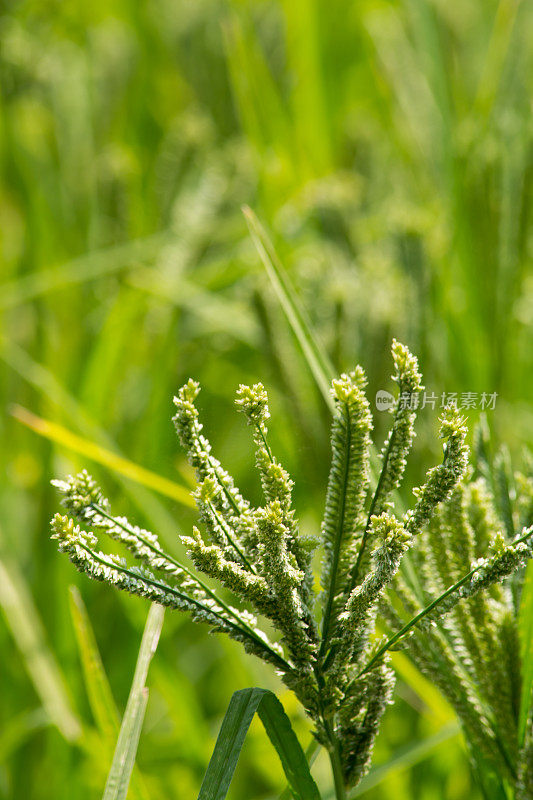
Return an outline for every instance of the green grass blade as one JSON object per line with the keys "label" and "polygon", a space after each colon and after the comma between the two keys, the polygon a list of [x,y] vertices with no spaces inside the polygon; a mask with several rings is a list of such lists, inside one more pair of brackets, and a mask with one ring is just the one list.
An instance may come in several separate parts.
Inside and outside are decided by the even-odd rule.
{"label": "green grass blade", "polygon": [[[105,744],[111,754],[119,732],[120,718],[104,668],[91,623],[87,611],[80,593],[76,586],[70,586],[69,591],[70,606],[85,682],[85,686],[92,712]],[[132,798],[139,800],[148,800],[149,795],[146,790],[139,771],[134,768],[131,781]]]}
{"label": "green grass blade", "polygon": [[290,721],[277,697],[272,692],[267,692],[263,696],[258,707],[258,713],[265,729],[280,758],[287,779],[295,797],[304,800],[320,799],[317,787],[311,775],[306,757],[293,731]]}
{"label": "green grass blade", "polygon": [[272,692],[257,688],[249,688],[234,692],[220,730],[212,757],[202,783],[198,800],[225,800],[246,735],[255,713],[257,712],[280,758],[285,774],[293,795],[298,800],[320,800],[318,789],[311,775],[306,758],[280,702]]}
{"label": "green grass blade", "polygon": [[[37,362],[25,351],[10,341],[0,337],[0,358],[17,373],[44,398],[59,409],[62,416],[67,415],[73,428],[79,431],[81,435],[109,451],[117,451],[116,445],[106,432],[88,416],[84,407],[61,383],[45,363]],[[168,542],[174,543],[176,538],[176,521],[153,492],[136,481],[136,485],[132,485],[131,479],[117,472],[118,479],[136,507],[149,518],[150,524],[160,532]]]}
{"label": "green grass blade", "polygon": [[522,592],[519,616],[519,632],[521,644],[521,653],[523,674],[519,720],[519,744],[522,745],[524,741],[528,720],[533,712],[533,563],[530,563],[526,569]]}
{"label": "green grass blade", "polygon": [[82,731],[80,722],[73,708],[67,692],[64,679],[59,666],[45,639],[40,618],[24,579],[15,563],[0,557],[0,603],[13,637],[24,660],[26,668],[49,719],[58,729],[67,741],[74,741],[80,738]]}
{"label": "green grass blade", "polygon": [[263,227],[252,210],[246,205],[243,210],[250,232],[252,239],[275,290],[281,305],[300,345],[317,384],[329,408],[333,411],[334,405],[330,393],[330,384],[334,374],[334,370],[326,353],[314,334],[304,309],[301,305],[288,276],[279,260],[272,244]]}
{"label": "green grass blade", "polygon": [[11,410],[12,416],[38,434],[116,472],[184,505],[190,507],[194,507],[195,503],[188,489],[111,451],[88,439],[77,435],[57,423],[47,420],[36,415],[21,406],[15,405]]}
{"label": "green grass blade", "polygon": [[[310,768],[316,759],[321,748],[321,746],[314,737],[307,748],[305,752],[305,756],[308,763]],[[291,800],[292,796],[292,793],[290,785],[287,785],[277,800]]]}
{"label": "green grass blade", "polygon": [[138,657],[133,680],[112,763],[103,796],[103,800],[126,800],[130,779],[134,764],[148,697],[148,691],[145,686],[149,665],[156,649],[164,618],[164,608],[154,603],[150,609],[144,631]]}
{"label": "green grass blade", "polygon": [[107,677],[105,672],[89,618],[79,590],[74,586],[69,586],[69,601],[84,678],[89,702],[96,724],[104,737],[115,739],[119,729],[119,716]]}
{"label": "green grass blade", "polygon": [[134,699],[128,705],[117,743],[113,760],[104,791],[103,800],[126,800],[133,769],[148,698],[148,690],[145,688],[136,694]]}

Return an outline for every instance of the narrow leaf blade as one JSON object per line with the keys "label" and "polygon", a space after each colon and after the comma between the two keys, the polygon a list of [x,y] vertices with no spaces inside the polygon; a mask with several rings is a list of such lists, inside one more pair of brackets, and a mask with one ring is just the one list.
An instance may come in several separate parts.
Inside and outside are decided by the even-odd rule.
{"label": "narrow leaf blade", "polygon": [[330,393],[330,384],[334,374],[329,358],[314,334],[305,312],[268,236],[254,213],[249,207],[245,206],[243,210],[250,232],[252,239],[275,290],[281,305],[300,345],[317,384],[329,408],[333,411],[334,405]]}
{"label": "narrow leaf blade", "polygon": [[269,692],[264,695],[258,708],[258,713],[265,729],[280,758],[287,779],[295,797],[304,800],[311,800],[320,797],[315,783],[310,773],[308,762],[292,728],[290,721],[277,697],[273,693]]}
{"label": "narrow leaf blade", "polygon": [[247,688],[234,693],[223,721],[212,757],[202,783],[198,800],[225,800],[245,738],[255,713],[258,713],[267,733],[279,756],[292,793],[297,800],[320,800],[318,789],[310,773],[306,758],[280,702],[271,691],[256,688]]}
{"label": "narrow leaf blade", "polygon": [[119,729],[119,716],[102,662],[88,615],[79,591],[76,586],[69,586],[69,593],[70,610],[72,618],[90,706],[95,720],[102,734],[106,738],[116,737]]}
{"label": "narrow leaf blade", "polygon": [[39,435],[107,467],[108,468],[188,507],[194,507],[194,501],[188,489],[111,451],[88,439],[77,435],[61,425],[38,416],[20,406],[16,405],[12,409],[11,413],[19,421]]}
{"label": "narrow leaf blade", "polygon": [[164,608],[154,603],[150,609],[144,631],[138,657],[134,676],[123,720],[121,726],[111,766],[103,796],[103,800],[126,800],[148,698],[148,694],[145,684],[150,662],[156,649],[164,618]]}

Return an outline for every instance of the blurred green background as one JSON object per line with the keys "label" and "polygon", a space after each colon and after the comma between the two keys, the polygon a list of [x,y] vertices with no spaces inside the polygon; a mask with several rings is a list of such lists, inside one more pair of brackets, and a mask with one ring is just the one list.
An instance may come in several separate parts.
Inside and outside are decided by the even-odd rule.
{"label": "blurred green background", "polygon": [[[201,409],[216,452],[250,496],[260,498],[248,433],[232,406],[237,383],[263,380],[271,395],[273,444],[296,481],[296,506],[304,528],[318,530],[329,460],[328,412],[261,266],[239,207],[247,202],[266,224],[321,341],[339,372],[361,362],[369,374],[370,396],[389,385],[391,338],[398,337],[418,354],[428,390],[499,393],[488,421],[497,440],[507,442],[515,458],[533,437],[531,97],[533,69],[533,5],[519,0],[327,0],[119,0],[3,2],[0,17],[1,102],[0,143],[1,288],[0,375],[1,418],[0,545],[0,799],[100,798],[114,746],[93,717],[69,604],[69,585],[81,590],[118,709],[123,713],[148,606],[79,576],[49,540],[48,522],[58,503],[49,479],[87,466],[104,486],[116,510],[157,531],[168,548],[181,554],[177,533],[191,530],[193,511],[25,427],[13,403],[187,487],[190,477],[171,424],[172,394],[190,375],[202,381]],[[296,703],[267,668],[180,615],[167,613],[163,636],[149,675],[151,694],[138,756],[147,798],[195,798],[231,693],[256,684],[278,691],[305,747],[311,735]],[[388,713],[374,755],[375,772],[362,788],[368,800],[477,800],[465,747],[444,700],[405,663],[395,705]],[[262,728],[254,723],[229,796],[235,800],[276,797],[283,788],[282,770]],[[423,410],[404,496],[439,455],[435,436],[438,410]],[[319,758],[314,772],[327,797],[328,765]],[[383,439],[386,416],[376,412],[376,442]],[[479,412],[467,412],[472,427]]]}

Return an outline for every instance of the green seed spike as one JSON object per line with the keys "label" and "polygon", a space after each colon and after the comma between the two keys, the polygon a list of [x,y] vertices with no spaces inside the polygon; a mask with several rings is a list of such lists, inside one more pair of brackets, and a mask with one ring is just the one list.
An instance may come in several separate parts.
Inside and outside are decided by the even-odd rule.
{"label": "green seed spike", "polygon": [[362,370],[355,378],[346,374],[332,383],[332,393],[336,406],[332,430],[332,463],[329,477],[322,531],[325,553],[322,582],[325,594],[322,634],[321,657],[325,654],[331,639],[335,636],[339,617],[349,592],[349,578],[350,568],[354,561],[357,528],[361,523],[361,515],[369,481],[369,451],[372,420],[368,401],[362,390],[363,380]]}

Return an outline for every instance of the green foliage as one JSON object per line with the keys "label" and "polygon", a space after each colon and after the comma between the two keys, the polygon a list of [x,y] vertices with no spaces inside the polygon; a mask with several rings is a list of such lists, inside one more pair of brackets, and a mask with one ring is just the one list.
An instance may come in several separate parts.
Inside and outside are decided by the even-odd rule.
{"label": "green foliage", "polygon": [[[69,584],[80,579],[56,556],[45,534],[55,499],[48,480],[87,467],[106,488],[116,514],[130,513],[144,529],[157,530],[163,547],[183,563],[185,553],[175,533],[189,532],[194,518],[176,495],[191,476],[174,448],[168,398],[189,375],[202,376],[202,416],[226,422],[209,430],[211,440],[248,498],[255,490],[238,419],[229,414],[234,386],[262,379],[269,388],[273,415],[272,446],[296,482],[293,493],[303,530],[319,530],[327,472],[329,417],[322,402],[333,376],[365,363],[371,399],[389,374],[385,343],[394,335],[420,355],[428,391],[497,391],[499,402],[486,421],[497,441],[507,441],[514,464],[524,443],[532,444],[531,401],[533,390],[531,240],[531,3],[425,0],[303,2],[232,0],[65,3],[14,0],[3,7],[0,23],[0,146],[1,284],[0,399],[6,413],[14,402],[59,427],[53,440],[41,439],[8,413],[0,417],[0,505],[2,553],[0,659],[0,797],[4,800],[97,800],[108,764],[98,745],[68,606]],[[219,702],[241,686],[264,685],[283,691],[275,676],[226,637],[207,637],[183,615],[168,615],[156,662],[139,757],[155,798],[195,797],[223,709]],[[375,764],[400,763],[405,747],[420,755],[453,713],[441,695],[401,652],[391,654],[400,676],[396,705],[388,710],[376,748]],[[102,585],[83,583],[83,595],[119,710],[123,708],[145,616],[143,603],[122,593],[117,602]],[[366,786],[369,800],[480,800],[459,736],[423,759]],[[248,203],[265,222],[314,337],[334,366],[317,391],[253,249],[239,208]],[[231,790],[235,800],[273,796],[283,779],[274,752],[253,727]],[[416,455],[407,465],[403,491],[393,497],[398,510],[411,505],[409,491],[433,460],[433,416],[428,408],[418,415]],[[122,454],[168,482],[137,483],[138,471],[121,474],[107,457]],[[520,646],[527,674],[530,610],[521,600]],[[282,700],[302,736],[308,730],[287,695]],[[512,503],[528,502],[518,480],[509,482]],[[375,414],[375,438],[382,445],[386,414]],[[322,786],[328,777],[319,758],[315,773]],[[416,579],[410,551],[402,565]],[[76,452],[83,440],[103,448]],[[479,415],[473,408],[466,413],[470,429]],[[522,726],[529,709],[522,694]]]}
{"label": "green foliage", "polygon": [[134,675],[124,715],[120,729],[109,773],[103,795],[103,800],[126,800],[133,769],[140,736],[148,700],[148,690],[145,685],[150,662],[156,650],[164,618],[164,609],[154,603],[149,611],[140,647]]}
{"label": "green foliage", "polygon": [[[285,684],[294,691],[315,726],[315,737],[329,751],[337,796],[340,800],[367,772],[377,731],[394,689],[394,674],[389,667],[388,650],[416,630],[414,658],[424,653],[421,666],[432,675],[440,669],[440,686],[461,718],[468,736],[494,769],[508,768],[507,779],[515,779],[518,799],[530,780],[528,760],[529,735],[517,755],[507,744],[518,739],[518,705],[512,697],[520,665],[518,636],[511,606],[502,613],[506,590],[499,584],[533,556],[531,526],[509,540],[487,523],[495,517],[467,468],[466,426],[456,410],[448,408],[441,418],[440,436],[444,441],[443,463],[429,470],[425,484],[415,491],[416,505],[397,518],[386,498],[399,487],[413,438],[414,410],[421,382],[416,360],[402,344],[392,343],[398,387],[409,387],[398,394],[390,433],[381,455],[381,471],[374,492],[370,492],[369,457],[372,418],[364,389],[367,381],[361,367],[331,383],[335,410],[331,436],[332,456],[321,534],[324,564],[321,596],[314,593],[310,541],[301,537],[292,502],[293,481],[276,459],[268,442],[268,399],[263,384],[238,387],[236,404],[251,426],[265,505],[254,508],[216,457],[203,431],[195,403],[200,385],[190,379],[174,397],[176,429],[198,481],[195,498],[205,533],[194,527],[192,536],[181,536],[196,569],[220,583],[234,597],[229,605],[189,568],[162,550],[157,536],[113,515],[97,483],[86,473],[54,483],[63,495],[63,505],[90,531],[82,529],[70,518],[57,514],[52,521],[53,537],[81,572],[171,608],[190,611],[193,619],[242,642],[246,650],[276,666]],[[413,550],[424,560],[425,592],[437,591],[426,609],[411,611],[412,589],[398,573],[403,557],[421,537],[424,546]],[[385,642],[374,639],[378,608],[393,626],[399,618],[392,601],[386,602],[385,593],[396,582],[397,593],[413,618]],[[96,530],[121,542],[144,566],[130,566],[121,558],[96,550]],[[483,533],[490,529],[489,553],[482,558],[468,514],[484,522]],[[474,698],[472,686],[454,666],[454,660],[464,658],[485,698]],[[504,670],[504,653],[511,673],[502,672],[497,685],[483,673],[489,661],[494,672]],[[278,637],[271,641],[265,626],[248,609],[273,624]],[[420,644],[420,637],[429,636],[437,643],[427,651]],[[373,543],[370,561],[362,555],[368,542]],[[486,716],[485,703],[494,702],[494,716]],[[490,590],[494,611],[480,591]],[[320,635],[317,623],[318,608],[323,618]],[[501,639],[503,651],[498,655],[496,644]]]}
{"label": "green foliage", "polygon": [[320,800],[318,789],[310,773],[307,761],[280,702],[272,692],[257,688],[239,690],[233,695],[222,724],[211,760],[200,789],[198,800],[225,800],[247,732],[256,712],[259,716],[266,731],[280,757],[292,796],[297,800]]}

